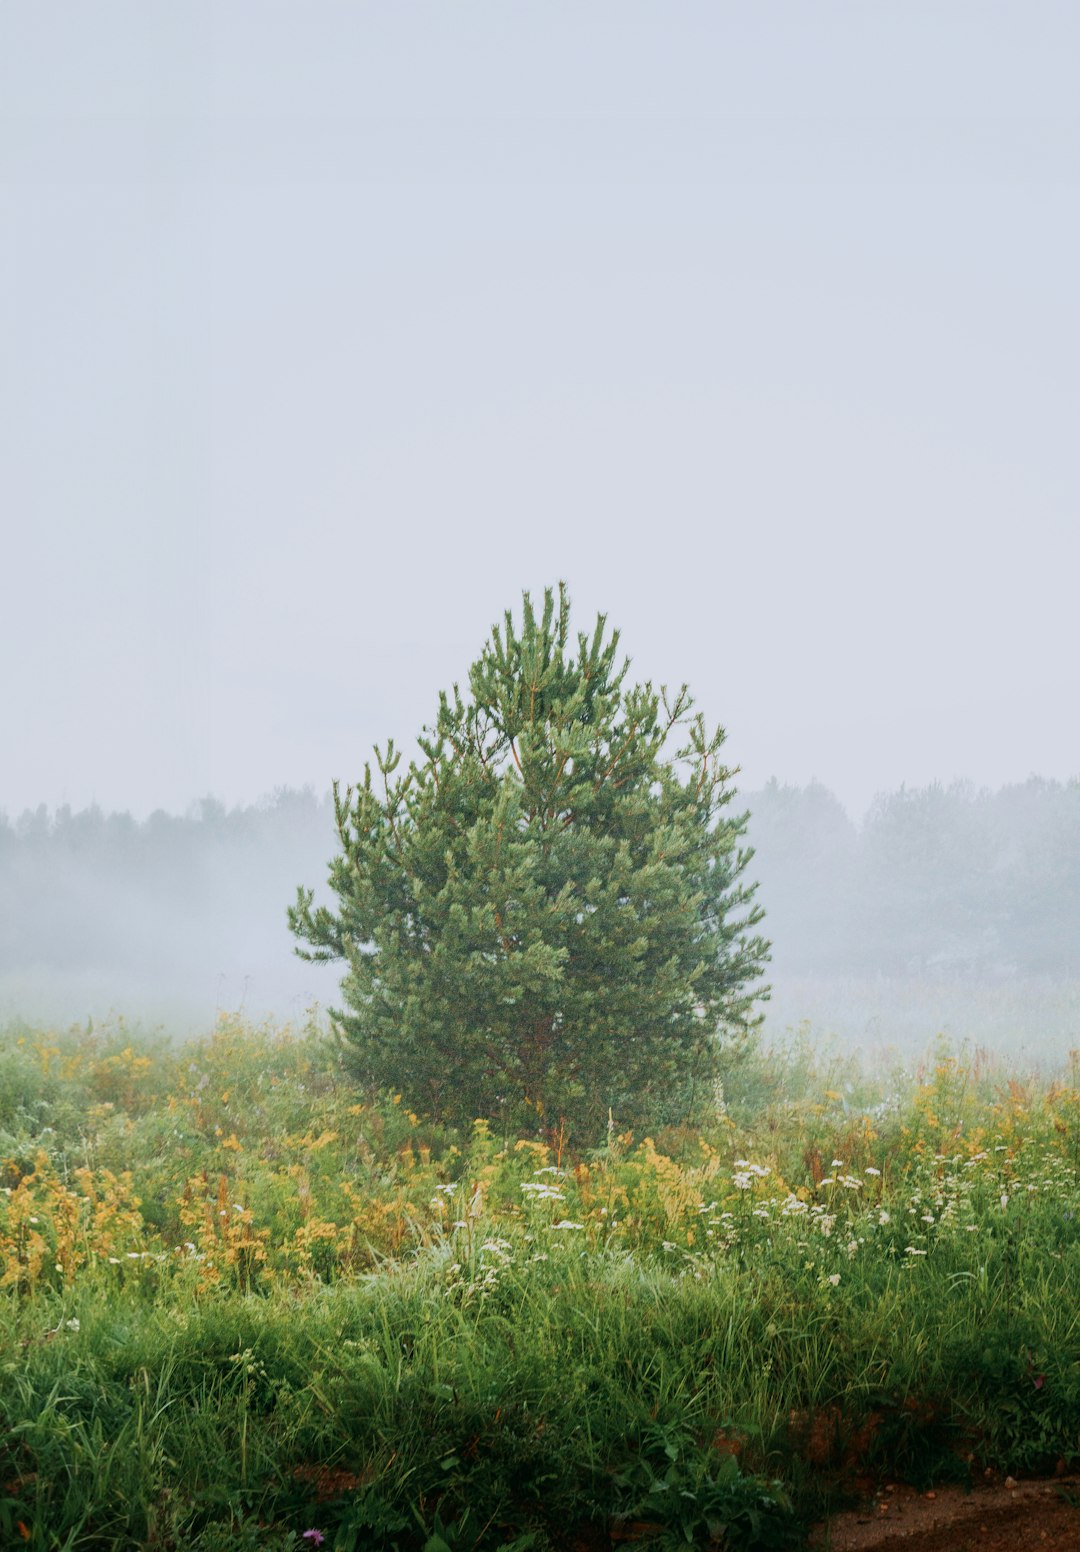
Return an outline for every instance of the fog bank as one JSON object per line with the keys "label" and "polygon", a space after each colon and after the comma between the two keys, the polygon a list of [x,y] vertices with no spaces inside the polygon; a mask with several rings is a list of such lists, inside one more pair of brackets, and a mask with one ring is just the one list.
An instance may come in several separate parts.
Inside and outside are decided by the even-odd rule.
{"label": "fog bank", "polygon": [[[764,1028],[772,1036],[808,1021],[815,1035],[835,1034],[847,1045],[912,1049],[941,1034],[1038,1059],[1059,1056],[1080,1043],[1080,783],[1036,779],[991,791],[963,783],[883,794],[858,824],[825,786],[769,784],[736,800],[750,812],[751,878],[757,880],[773,955]],[[336,999],[338,970],[296,959],[285,913],[299,885],[321,887],[336,847],[331,802],[307,790],[282,790],[258,804],[230,809],[207,798],[180,816],[157,812],[140,824],[127,814],[40,808],[0,823],[0,1019],[62,1024],[117,1015],[183,1035],[205,1031],[223,1011],[292,1021]]]}

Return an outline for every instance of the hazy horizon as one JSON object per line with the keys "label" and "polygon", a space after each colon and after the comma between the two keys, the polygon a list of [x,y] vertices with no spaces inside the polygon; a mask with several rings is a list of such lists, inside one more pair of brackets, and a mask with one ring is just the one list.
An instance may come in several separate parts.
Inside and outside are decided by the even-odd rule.
{"label": "hazy horizon", "polygon": [[[194,816],[204,804],[220,804],[225,813],[271,807],[280,796],[311,794],[319,803],[329,799],[335,779],[343,786],[363,777],[362,765],[346,775],[331,778],[323,787],[311,780],[297,785],[279,783],[252,794],[241,793],[231,802],[215,791],[201,792],[172,808],[153,802],[125,808],[102,802],[93,794],[87,803],[76,804],[63,797],[58,803],[32,802],[17,808],[5,806],[0,793],[0,822],[13,826],[45,809],[51,822],[63,810],[77,816],[94,810],[106,817],[129,817],[140,825],[159,813],[175,819]],[[835,790],[812,773],[804,782],[788,781],[777,775],[770,775],[756,787],[750,788],[740,772],[734,779],[736,796],[749,800],[769,785],[791,790],[818,787],[837,801],[856,829],[864,825],[877,804],[903,791],[921,792],[936,788],[943,790],[962,789],[989,795],[1032,782],[1080,783],[1080,762],[1076,771],[1055,777],[1041,771],[1031,771],[1016,780],[993,784],[962,775],[945,782],[935,778],[922,784],[901,782],[876,790],[862,808],[855,809]],[[412,751],[404,750],[405,758],[411,757]]]}
{"label": "hazy horizon", "polygon": [[[1012,1058],[1053,1064],[1080,1042],[1080,784],[1041,780],[989,792],[969,786],[899,790],[884,796],[857,826],[826,787],[772,785],[739,794],[749,813],[747,881],[755,884],[773,954],[765,976],[773,995],[762,1007],[770,1040],[807,1022],[818,1037],[834,1034],[849,1046],[919,1051],[939,1035],[1009,1052]],[[341,965],[316,966],[296,960],[285,912],[301,884],[329,902],[326,871],[339,846],[325,793],[279,791],[260,805],[231,809],[203,801],[181,817],[160,811],[140,825],[130,815],[88,810],[29,814],[13,826],[0,822],[0,1019],[62,1024],[114,1016],[187,1034],[206,1031],[223,1011],[296,1022],[312,1004],[337,1006]]]}

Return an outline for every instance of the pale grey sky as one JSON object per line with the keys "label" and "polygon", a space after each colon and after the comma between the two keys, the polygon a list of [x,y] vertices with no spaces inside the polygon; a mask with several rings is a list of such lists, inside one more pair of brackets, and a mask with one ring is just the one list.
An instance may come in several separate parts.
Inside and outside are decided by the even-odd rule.
{"label": "pale grey sky", "polygon": [[581,626],[606,609],[642,677],[690,682],[707,717],[724,722],[744,786],[818,776],[859,813],[878,789],[964,775],[981,782],[1080,774],[1077,588],[1080,571],[1080,7],[1067,3],[717,3],[513,4],[11,3],[0,17],[0,810],[39,803],[181,809],[202,793],[246,801],[276,786],[356,776],[375,739],[409,740],[519,591],[567,578]]}

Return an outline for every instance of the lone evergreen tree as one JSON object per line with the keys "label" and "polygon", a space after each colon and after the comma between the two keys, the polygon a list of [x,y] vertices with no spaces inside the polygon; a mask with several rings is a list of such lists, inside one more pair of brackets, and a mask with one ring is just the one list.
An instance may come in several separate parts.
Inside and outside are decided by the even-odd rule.
{"label": "lone evergreen tree", "polygon": [[391,741],[356,788],[334,786],[339,852],[328,873],[338,909],[315,906],[312,891],[301,888],[288,917],[305,959],[345,961],[341,1024],[363,1080],[400,1091],[414,1108],[453,1120],[503,1113],[518,1124],[597,1126],[613,1111],[619,1120],[662,1119],[683,1111],[693,1087],[715,1076],[720,1032],[753,1024],[753,983],[769,955],[767,942],[751,933],[762,914],[742,878],[751,853],[742,843],[747,815],[728,816],[733,774],[720,760],[724,729],[709,732],[684,685],[677,693],[625,684],[629,661],[617,662],[618,631],[607,636],[605,615],[570,648],[568,593],[546,590],[540,617],[526,592],[520,632],[508,610],[469,672],[468,692],[441,693],[437,718],[418,740],[422,757],[405,770]]}

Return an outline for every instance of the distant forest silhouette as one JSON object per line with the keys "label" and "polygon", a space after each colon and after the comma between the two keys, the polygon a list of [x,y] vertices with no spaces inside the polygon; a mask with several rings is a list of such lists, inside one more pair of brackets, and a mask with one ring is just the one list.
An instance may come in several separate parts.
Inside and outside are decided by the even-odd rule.
{"label": "distant forest silhouette", "polygon": [[[94,1007],[186,1010],[193,1018],[219,1007],[294,1016],[310,1001],[334,1002],[336,972],[295,960],[284,914],[299,884],[319,886],[336,847],[330,799],[308,790],[281,790],[260,803],[231,809],[207,798],[180,816],[157,812],[141,823],[128,814],[39,808],[10,821],[0,814],[0,1016],[75,1017]],[[825,786],[768,784],[735,800],[751,813],[749,840],[756,850],[748,875],[757,880],[773,954],[770,978],[779,991],[791,979],[876,977],[990,980],[1080,978],[1080,783],[1034,778],[993,792],[965,784],[899,790],[880,797],[859,825]]]}

